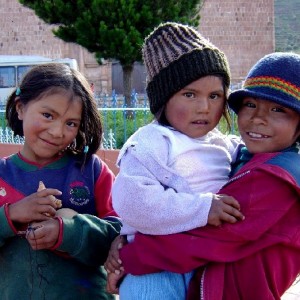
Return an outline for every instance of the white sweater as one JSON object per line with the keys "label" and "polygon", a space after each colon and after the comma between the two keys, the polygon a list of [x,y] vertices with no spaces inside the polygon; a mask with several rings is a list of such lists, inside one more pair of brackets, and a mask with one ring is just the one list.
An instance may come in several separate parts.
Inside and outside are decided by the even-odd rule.
{"label": "white sweater", "polygon": [[191,138],[169,127],[165,127],[154,122],[139,129],[124,145],[120,152],[118,160],[120,171],[113,186],[113,207],[121,218],[124,225],[121,234],[132,234],[137,231],[147,234],[170,234],[188,230],[206,225],[212,199],[212,193],[215,193],[227,182],[230,170],[230,165],[235,159],[241,140],[235,136],[228,137],[215,129],[203,137],[196,139]]}

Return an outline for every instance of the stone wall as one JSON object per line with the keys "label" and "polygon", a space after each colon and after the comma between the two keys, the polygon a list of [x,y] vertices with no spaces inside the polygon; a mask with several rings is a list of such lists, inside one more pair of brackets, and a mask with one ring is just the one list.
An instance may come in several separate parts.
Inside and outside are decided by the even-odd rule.
{"label": "stone wall", "polygon": [[[242,80],[251,66],[261,57],[265,54],[274,51],[274,0],[205,0],[201,12],[201,18],[199,30],[202,34],[223,50],[229,58],[234,83]],[[97,63],[92,54],[76,44],[64,42],[53,35],[52,30],[53,26],[47,25],[35,15],[33,11],[23,6],[16,0],[0,0],[0,55],[39,55],[54,58],[71,57],[78,61],[80,71],[84,73],[90,82],[94,83],[96,92],[110,93],[112,86],[111,64],[108,63],[100,67]]]}

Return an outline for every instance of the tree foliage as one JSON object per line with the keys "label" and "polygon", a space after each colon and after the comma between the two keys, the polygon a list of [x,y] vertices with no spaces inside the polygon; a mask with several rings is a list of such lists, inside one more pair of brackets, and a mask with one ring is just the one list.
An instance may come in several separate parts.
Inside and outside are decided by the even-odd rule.
{"label": "tree foliage", "polygon": [[142,60],[141,51],[141,47],[144,39],[159,23],[167,21],[174,21],[197,26],[199,23],[199,11],[202,0],[187,0],[183,1],[171,0],[19,0],[20,3],[34,10],[37,16],[49,24],[56,25],[53,31],[54,35],[67,42],[77,43],[85,48],[90,52],[94,53],[97,60],[101,65],[101,59],[115,59],[119,61],[122,66],[124,75],[124,86],[125,96],[130,95],[131,87],[131,75],[134,62]]}

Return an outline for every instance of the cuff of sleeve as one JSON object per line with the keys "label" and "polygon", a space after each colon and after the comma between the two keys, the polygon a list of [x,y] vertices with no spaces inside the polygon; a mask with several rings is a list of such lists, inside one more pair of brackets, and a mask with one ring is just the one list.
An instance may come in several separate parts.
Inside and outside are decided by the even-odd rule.
{"label": "cuff of sleeve", "polygon": [[[7,221],[7,226],[8,224],[7,228],[8,226],[14,234],[17,234],[17,231],[11,219],[10,218],[8,209],[10,204],[6,203],[3,208],[4,208],[4,214]],[[3,228],[2,229],[3,231]]]}
{"label": "cuff of sleeve", "polygon": [[64,218],[63,221],[60,217],[60,219],[63,225],[63,234],[61,234],[61,239],[59,244],[56,249],[57,250],[70,253],[76,249],[76,245],[78,242],[78,233],[74,228],[74,218],[68,219],[70,218]]}
{"label": "cuff of sleeve", "polygon": [[56,221],[57,219],[59,223],[59,233],[58,238],[56,242],[50,249],[51,251],[52,249],[52,251],[57,249],[61,244],[63,239],[64,227],[63,221],[61,217],[55,217]]}
{"label": "cuff of sleeve", "polygon": [[201,212],[200,210],[196,221],[197,219],[197,225],[194,227],[202,227],[206,225],[207,225],[208,217],[210,209],[212,204],[213,194],[213,193],[208,192],[210,193],[206,193],[200,194],[200,200],[203,205],[201,207]]}

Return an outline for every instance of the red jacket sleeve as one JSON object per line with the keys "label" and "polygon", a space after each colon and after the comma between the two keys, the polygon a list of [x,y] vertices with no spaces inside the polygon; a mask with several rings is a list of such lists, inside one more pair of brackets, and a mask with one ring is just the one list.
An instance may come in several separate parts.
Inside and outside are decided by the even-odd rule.
{"label": "red jacket sleeve", "polygon": [[236,261],[277,243],[290,244],[299,247],[300,242],[292,239],[299,233],[300,227],[299,217],[300,213],[299,189],[287,173],[283,173],[279,167],[273,166],[267,166],[270,168],[253,171],[226,186],[220,193],[231,195],[241,203],[241,209],[245,216],[245,220],[234,224],[224,224],[220,227],[208,226],[181,233],[171,235],[151,236],[138,233],[132,243],[123,247],[120,253],[123,264],[127,273],[138,274],[152,273],[164,270],[180,273],[185,273],[209,262],[229,262]]}
{"label": "red jacket sleeve", "polygon": [[110,216],[117,216],[117,215],[113,209],[112,204],[112,193],[111,195],[112,186],[115,177],[113,173],[103,161],[101,161],[102,167],[100,175],[96,182],[95,187],[95,202],[97,214],[98,217],[102,218]]}

